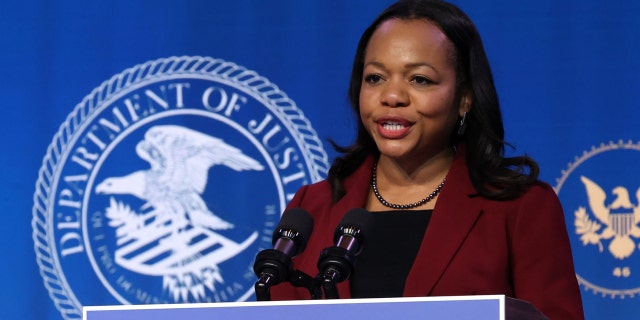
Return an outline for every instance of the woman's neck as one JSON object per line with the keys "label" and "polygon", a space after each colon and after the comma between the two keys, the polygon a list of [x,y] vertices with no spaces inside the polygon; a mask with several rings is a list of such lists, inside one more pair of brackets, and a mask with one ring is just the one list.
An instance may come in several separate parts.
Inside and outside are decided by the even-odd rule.
{"label": "woman's neck", "polygon": [[419,161],[412,159],[402,160],[404,159],[395,159],[380,155],[377,165],[377,173],[378,179],[394,186],[415,185],[415,184],[422,185],[431,181],[441,181],[446,175],[453,161],[453,151],[447,148],[427,159]]}
{"label": "woman's neck", "polygon": [[409,210],[419,210],[434,209],[440,189],[444,185],[444,181],[453,161],[453,152],[449,150],[443,150],[419,165],[411,166],[404,162],[381,155],[372,173],[373,177],[366,205],[366,209],[372,211],[388,210],[390,206],[404,206],[409,205]]}

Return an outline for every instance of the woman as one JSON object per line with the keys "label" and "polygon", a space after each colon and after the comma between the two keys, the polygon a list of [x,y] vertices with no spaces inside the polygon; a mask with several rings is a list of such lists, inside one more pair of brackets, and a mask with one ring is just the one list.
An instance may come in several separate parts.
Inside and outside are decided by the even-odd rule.
{"label": "woman", "polygon": [[[582,307],[561,205],[553,190],[547,184],[537,180],[539,166],[527,156],[504,157],[504,134],[498,100],[489,65],[479,34],[470,19],[456,7],[443,1],[399,1],[384,11],[363,34],[357,49],[350,82],[350,101],[360,120],[356,142],[348,148],[337,147],[344,155],[335,161],[326,180],[300,189],[288,206],[306,209],[313,216],[315,223],[313,234],[304,253],[294,259],[294,268],[311,275],[318,274],[316,266],[320,252],[333,244],[333,232],[344,214],[352,208],[366,208],[375,218],[375,229],[369,237],[350,278],[338,285],[340,297],[375,297],[501,294],[530,302],[551,319],[583,319]],[[272,288],[272,299],[309,299],[309,292],[283,284]]]}

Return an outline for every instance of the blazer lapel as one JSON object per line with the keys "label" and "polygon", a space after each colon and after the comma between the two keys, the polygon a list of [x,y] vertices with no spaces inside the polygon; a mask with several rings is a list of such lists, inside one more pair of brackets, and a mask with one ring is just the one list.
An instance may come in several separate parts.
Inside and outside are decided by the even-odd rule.
{"label": "blazer lapel", "polygon": [[447,181],[439,196],[433,213],[414,263],[406,281],[404,296],[425,296],[431,293],[452,259],[481,214],[481,201],[475,201],[473,196],[476,192],[468,176],[464,150],[459,149],[453,164],[447,176]]}

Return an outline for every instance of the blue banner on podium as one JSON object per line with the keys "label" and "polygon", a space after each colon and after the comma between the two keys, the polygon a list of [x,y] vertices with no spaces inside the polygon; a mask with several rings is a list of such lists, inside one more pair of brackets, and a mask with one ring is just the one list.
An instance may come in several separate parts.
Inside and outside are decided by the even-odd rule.
{"label": "blue banner on podium", "polygon": [[412,298],[360,299],[261,302],[242,302],[158,305],[90,306],[83,308],[83,320],[172,320],[176,319],[209,320],[214,316],[220,319],[298,320],[303,318],[308,320],[319,319],[348,319],[387,320],[391,317],[399,319],[468,320],[505,320],[505,295],[480,295],[475,296],[426,297]]}

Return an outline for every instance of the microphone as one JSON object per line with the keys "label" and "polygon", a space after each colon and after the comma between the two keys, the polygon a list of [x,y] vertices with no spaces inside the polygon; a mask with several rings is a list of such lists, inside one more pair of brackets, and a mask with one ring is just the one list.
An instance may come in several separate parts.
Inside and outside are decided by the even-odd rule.
{"label": "microphone", "polygon": [[346,213],[339,224],[334,233],[334,240],[335,246],[327,248],[322,251],[317,265],[320,272],[318,276],[322,282],[322,286],[325,293],[325,297],[329,299],[339,298],[336,286],[336,284],[341,282],[349,278],[355,264],[355,258],[362,250],[366,242],[366,238],[373,228],[373,220],[371,214],[367,211],[361,208],[355,208]]}
{"label": "microphone", "polygon": [[305,248],[308,240],[312,232],[314,224],[313,219],[307,211],[299,208],[292,208],[285,211],[282,216],[278,225],[274,231],[272,238],[273,249],[266,249],[258,253],[253,267],[256,275],[259,278],[255,285],[256,296],[259,301],[266,301],[270,300],[269,288],[284,281],[288,280],[291,269],[291,259],[301,253]]}

